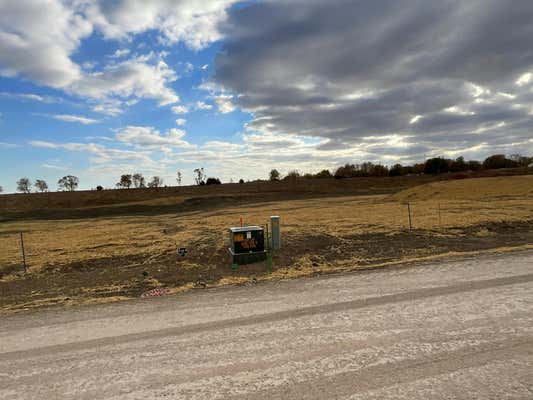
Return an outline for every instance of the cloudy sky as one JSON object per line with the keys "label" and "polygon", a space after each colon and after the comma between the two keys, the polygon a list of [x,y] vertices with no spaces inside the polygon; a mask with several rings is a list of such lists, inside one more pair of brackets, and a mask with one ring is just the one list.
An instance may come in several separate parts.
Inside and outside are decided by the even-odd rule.
{"label": "cloudy sky", "polygon": [[411,163],[432,156],[479,158],[496,153],[533,154],[533,6],[532,0],[329,0],[266,0],[246,1],[220,0],[0,0],[0,185],[12,192],[19,177],[48,180],[54,190],[58,178],[69,173],[80,177],[81,187],[114,186],[121,173],[143,172],[145,176],[161,175],[167,184],[175,184],[175,171],[182,170],[185,183],[192,183],[192,169],[203,165],[209,176],[218,176],[224,181],[265,177],[269,169],[315,171],[349,162]]}

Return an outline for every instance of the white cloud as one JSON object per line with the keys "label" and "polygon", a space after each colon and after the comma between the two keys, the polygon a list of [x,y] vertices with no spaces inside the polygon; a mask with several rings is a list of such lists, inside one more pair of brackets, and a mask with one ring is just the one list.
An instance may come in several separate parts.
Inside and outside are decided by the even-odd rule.
{"label": "white cloud", "polygon": [[220,141],[207,141],[202,147],[205,149],[209,149],[221,151],[240,151],[244,150],[246,146],[243,144],[239,143],[235,143]]}
{"label": "white cloud", "polygon": [[175,119],[177,120],[175,121],[178,126],[182,126],[186,124],[187,120],[183,118],[177,118],[179,119]]}
{"label": "white cloud", "polygon": [[56,170],[65,170],[66,168],[65,166],[61,166],[47,163],[45,163],[41,164],[42,167],[47,169]]}
{"label": "white cloud", "polygon": [[[162,61],[154,62],[137,58],[105,66],[96,71],[94,62],[85,61],[82,68],[72,59],[72,55],[80,48],[81,42],[95,32],[102,32],[105,39],[131,39],[134,35],[149,31],[159,32],[161,43],[170,44],[182,42],[193,49],[200,49],[221,38],[217,27],[227,17],[226,10],[237,0],[204,0],[200,8],[196,0],[146,0],[142,1],[128,0],[107,1],[20,0],[15,2],[0,1],[0,76],[26,78],[39,84],[65,90],[72,94],[99,100],[114,98],[121,100],[132,97],[154,99],[161,105],[173,104],[179,100],[177,94],[167,85],[177,78],[175,72]],[[112,115],[119,113],[121,107],[96,105],[95,110]],[[111,57],[119,58],[129,55],[129,49],[119,49]],[[192,65],[186,64],[185,69],[190,71]]]}
{"label": "white cloud", "polygon": [[123,112],[122,105],[121,101],[105,99],[102,103],[97,104],[92,107],[92,111],[111,116],[115,116]]}
{"label": "white cloud", "polygon": [[151,54],[147,56],[132,59],[108,66],[104,70],[87,74],[77,81],[69,86],[68,90],[76,94],[96,99],[107,99],[113,96],[123,99],[136,98],[145,98],[157,100],[161,106],[179,102],[179,97],[167,85],[178,78],[175,73],[163,60],[154,60],[155,56]]}
{"label": "white cloud", "polygon": [[189,73],[193,71],[194,69],[194,65],[192,63],[188,62],[187,62],[183,64],[183,68],[184,72]]}
{"label": "white cloud", "polygon": [[92,70],[96,67],[97,63],[93,61],[86,61],[82,63],[81,66],[84,70]]}
{"label": "white cloud", "polygon": [[519,79],[515,82],[517,86],[522,86],[526,85],[530,82],[533,77],[533,74],[530,72],[526,73],[525,73],[519,77]]}
{"label": "white cloud", "polygon": [[60,144],[51,142],[35,140],[37,141],[30,141],[29,144],[34,147],[54,149],[59,149],[77,152],[84,152],[92,154],[95,156],[90,160],[96,163],[104,163],[118,161],[134,161],[143,162],[151,165],[153,162],[150,157],[150,152],[107,148],[102,145],[93,143],[79,143],[73,142]]}
{"label": "white cloud", "polygon": [[208,64],[204,64],[201,68],[203,70],[207,70],[209,66]]}
{"label": "white cloud", "polygon": [[92,32],[92,24],[77,13],[75,7],[68,7],[64,2],[52,0],[21,0],[16,2],[6,1],[0,2],[0,75],[9,77],[22,76],[46,85],[58,88],[65,87],[79,78],[81,74],[80,67],[69,57],[79,46],[82,39],[89,36]]}
{"label": "white cloud", "polygon": [[416,123],[423,117],[420,115],[416,115],[414,116],[410,119],[409,124],[411,124],[411,125]]}
{"label": "white cloud", "polygon": [[34,101],[44,103],[55,103],[60,102],[60,99],[54,98],[50,96],[44,96],[31,93],[20,93],[4,92],[0,92],[0,97],[22,100],[23,101]]}
{"label": "white cloud", "polygon": [[249,145],[253,148],[274,148],[285,149],[292,148],[305,145],[305,142],[302,137],[294,135],[271,134],[267,133],[253,133],[251,134],[247,134],[242,136],[245,143]]}
{"label": "white cloud", "polygon": [[101,121],[94,119],[81,116],[64,114],[54,114],[52,115],[45,115],[48,116],[54,119],[67,122],[75,122],[80,123],[85,125],[89,124],[93,124]]}
{"label": "white cloud", "polygon": [[121,58],[127,56],[130,52],[130,50],[128,49],[118,49],[109,57],[114,58]]}
{"label": "white cloud", "polygon": [[182,105],[172,106],[171,111],[175,114],[187,114],[189,111],[188,107]]}
{"label": "white cloud", "polygon": [[182,148],[189,147],[193,146],[183,139],[186,133],[186,132],[182,130],[173,128],[168,130],[166,133],[162,133],[153,127],[145,126],[128,126],[117,131],[116,138],[119,141],[131,145],[148,148],[159,147],[163,146],[180,147]]}
{"label": "white cloud", "polygon": [[226,95],[222,94],[214,97],[216,104],[217,102],[218,110],[222,113],[229,113],[233,112],[236,108],[232,101],[233,97],[232,95]]}
{"label": "white cloud", "polygon": [[214,107],[210,104],[208,104],[202,101],[197,101],[195,104],[195,108],[198,110],[210,110]]}
{"label": "white cloud", "polygon": [[469,111],[459,106],[452,106],[444,109],[443,111],[448,113],[455,114],[463,116],[472,116],[476,114],[475,112]]}
{"label": "white cloud", "polygon": [[[213,99],[215,102],[219,111],[224,114],[233,112],[236,108],[236,107],[233,101],[235,97],[234,95],[229,93],[223,86],[219,85],[211,80],[212,81],[207,81],[198,86],[199,89],[209,92],[208,98]],[[200,110],[202,108],[197,106]],[[198,102],[204,104],[206,103],[200,102]]]}
{"label": "white cloud", "polygon": [[197,0],[183,0],[178,2],[171,0],[144,0],[142,1],[117,1],[111,2],[103,1],[89,3],[85,9],[85,13],[90,21],[108,38],[115,39],[126,39],[132,35],[151,30],[158,30],[161,35],[160,41],[164,43],[184,42],[187,46],[193,49],[200,49],[221,38],[218,26],[226,17],[226,9],[233,4],[236,0],[203,0],[200,7]]}
{"label": "white cloud", "polygon": [[113,141],[113,138],[106,136],[86,136],[85,139],[90,140],[100,140],[109,141]]}

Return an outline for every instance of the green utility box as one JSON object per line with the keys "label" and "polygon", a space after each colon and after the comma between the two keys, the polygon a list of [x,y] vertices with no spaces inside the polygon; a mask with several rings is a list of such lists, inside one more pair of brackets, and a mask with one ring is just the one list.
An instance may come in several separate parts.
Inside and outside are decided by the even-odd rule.
{"label": "green utility box", "polygon": [[258,226],[246,226],[244,227],[234,227],[229,229],[230,246],[228,250],[233,259],[233,263],[238,265],[249,264],[266,260],[265,242],[264,239],[264,229]]}

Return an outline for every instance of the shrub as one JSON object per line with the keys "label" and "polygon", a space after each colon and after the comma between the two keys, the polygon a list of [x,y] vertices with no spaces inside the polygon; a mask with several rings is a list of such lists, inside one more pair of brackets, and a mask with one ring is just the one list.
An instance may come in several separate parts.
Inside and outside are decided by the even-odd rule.
{"label": "shrub", "polygon": [[205,184],[208,185],[212,185],[217,184],[217,185],[221,184],[221,182],[219,178],[210,177],[206,180]]}
{"label": "shrub", "polygon": [[270,172],[269,177],[270,181],[278,181],[280,178],[280,174],[278,170],[274,169],[273,168]]}

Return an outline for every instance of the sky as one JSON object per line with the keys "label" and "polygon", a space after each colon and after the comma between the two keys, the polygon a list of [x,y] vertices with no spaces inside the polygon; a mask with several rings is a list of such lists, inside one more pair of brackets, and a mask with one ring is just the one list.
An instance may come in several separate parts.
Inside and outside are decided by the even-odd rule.
{"label": "sky", "polygon": [[263,0],[245,1],[223,0],[0,0],[0,184],[6,192],[14,192],[18,178],[45,179],[52,190],[57,189],[57,180],[68,173],[80,177],[80,189],[115,186],[121,174],[141,172],[145,177],[162,176],[166,185],[176,185],[176,172],[181,170],[184,184],[193,184],[193,169],[203,166],[208,176],[218,177],[224,182],[267,178],[269,170],[315,172],[350,162],[411,163],[438,156],[482,159],[494,153],[533,155],[533,3],[529,0],[438,0]]}

